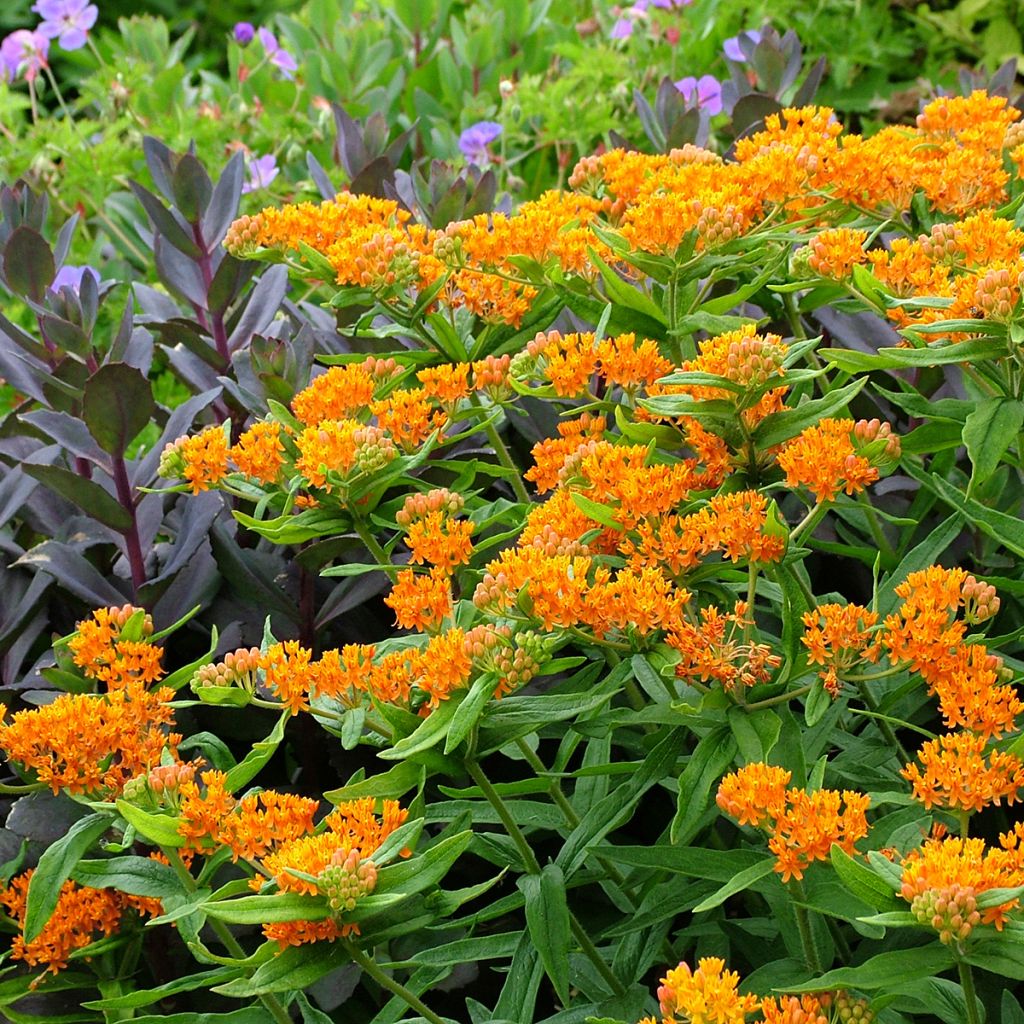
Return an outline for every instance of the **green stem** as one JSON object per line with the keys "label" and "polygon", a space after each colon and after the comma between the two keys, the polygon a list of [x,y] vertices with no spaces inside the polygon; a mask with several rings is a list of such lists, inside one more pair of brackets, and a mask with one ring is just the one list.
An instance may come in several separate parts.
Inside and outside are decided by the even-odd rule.
{"label": "green stem", "polygon": [[[528,874],[541,875],[540,865],[528,841],[500,795],[475,760],[467,759],[465,766],[471,777],[494,809],[521,856]],[[625,995],[625,988],[610,969],[574,915],[570,911],[570,922],[571,928],[583,952],[616,995]]]}
{"label": "green stem", "polygon": [[977,1007],[977,998],[971,965],[958,957],[957,963],[961,984],[964,992],[968,1024],[980,1024],[980,1020]]}
{"label": "green stem", "polygon": [[[212,918],[207,921],[231,956],[240,960],[246,959],[246,953],[240,944],[223,921]],[[194,893],[199,887],[175,847],[161,847],[171,866],[188,892]],[[266,994],[259,997],[263,1005],[279,1024],[292,1024],[291,1016],[275,995]]]}
{"label": "green stem", "polygon": [[958,815],[960,827],[960,837],[966,839],[969,835],[969,825],[971,812],[966,809],[962,808],[958,810]]}
{"label": "green stem", "polygon": [[796,690],[790,691],[756,702],[746,704],[746,710],[751,711],[769,707],[790,701],[797,698],[805,695],[813,689],[814,684],[809,684]]}
{"label": "green stem", "polygon": [[789,541],[792,545],[796,540],[804,531],[808,531],[810,535],[823,517],[827,510],[827,503],[821,503],[815,505],[807,514],[793,529],[790,533]]}
{"label": "green stem", "polygon": [[431,1024],[447,1024],[444,1020],[423,1003],[416,994],[383,971],[375,961],[360,950],[349,940],[343,940],[342,944],[353,960],[380,986],[406,1002],[408,1006]]}
{"label": "green stem", "polygon": [[20,795],[40,791],[49,787],[44,783],[39,783],[19,785],[15,784],[0,784],[0,794]]}
{"label": "green stem", "polygon": [[[531,499],[523,481],[521,472],[512,459],[509,451],[501,437],[494,423],[487,419],[484,426],[485,432],[494,450],[496,456],[501,466],[510,471],[509,482],[519,502],[529,504]],[[471,397],[471,403],[475,408],[483,410],[483,406],[478,396],[474,393]]]}
{"label": "green stem", "polygon": [[791,891],[795,899],[793,906],[806,962],[810,971],[815,974],[821,973],[822,966],[818,951],[814,943],[808,912],[805,906],[806,900],[806,895],[802,882],[794,877],[789,883]]}
{"label": "green stem", "polygon": [[748,580],[746,601],[747,605],[747,622],[744,628],[744,639],[748,644],[752,638],[755,625],[754,618],[758,569],[755,562],[749,562],[748,567]]}
{"label": "green stem", "polygon": [[825,920],[836,947],[838,953],[843,962],[849,964],[852,957],[852,951],[845,937],[842,932],[839,922],[832,918],[825,916]]}
{"label": "green stem", "polygon": [[364,520],[357,515],[353,515],[353,521],[355,530],[369,551],[383,571],[388,575],[392,582],[396,579],[397,571],[387,554],[369,529]]}
{"label": "green stem", "polygon": [[912,759],[899,740],[891,726],[878,712],[878,703],[863,680],[856,680],[855,684],[864,703],[870,711],[879,716],[875,719],[879,729],[889,744],[894,747],[904,763],[909,763]]}
{"label": "green stem", "polygon": [[580,823],[581,819],[569,801],[565,796],[557,779],[550,776],[547,768],[536,753],[531,748],[524,738],[520,737],[515,742],[521,754],[534,771],[538,778],[545,781],[548,793],[563,815],[569,828],[576,828]]}

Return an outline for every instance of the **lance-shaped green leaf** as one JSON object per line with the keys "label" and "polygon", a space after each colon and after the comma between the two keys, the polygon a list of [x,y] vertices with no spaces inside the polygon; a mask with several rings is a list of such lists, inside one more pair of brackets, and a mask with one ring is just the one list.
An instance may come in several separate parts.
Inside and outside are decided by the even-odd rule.
{"label": "lance-shaped green leaf", "polygon": [[972,493],[976,484],[987,480],[994,472],[1010,446],[1017,443],[1024,421],[1024,403],[1000,396],[994,396],[979,403],[967,417],[964,423],[962,437],[972,464],[972,470],[968,494]]}
{"label": "lance-shaped green leaf", "polygon": [[557,995],[564,1005],[569,1005],[569,949],[571,932],[564,877],[560,868],[554,864],[547,864],[539,875],[523,875],[517,883],[525,898],[525,912],[528,930]]}
{"label": "lance-shaped green leaf", "polygon": [[121,799],[116,802],[117,810],[126,821],[135,828],[139,834],[160,846],[179,847],[184,845],[185,839],[178,831],[180,823],[178,818],[146,811]]}
{"label": "lance-shaped green leaf", "polygon": [[285,726],[291,715],[287,709],[282,714],[271,732],[265,740],[256,742],[249,754],[226,774],[225,791],[233,793],[247,785],[271,759],[283,739]]}
{"label": "lance-shaped green leaf", "polygon": [[62,888],[83,856],[110,826],[111,818],[108,814],[96,813],[80,819],[59,839],[44,852],[30,880],[26,900],[25,920],[23,930],[25,941],[30,942],[37,938],[56,908]]}

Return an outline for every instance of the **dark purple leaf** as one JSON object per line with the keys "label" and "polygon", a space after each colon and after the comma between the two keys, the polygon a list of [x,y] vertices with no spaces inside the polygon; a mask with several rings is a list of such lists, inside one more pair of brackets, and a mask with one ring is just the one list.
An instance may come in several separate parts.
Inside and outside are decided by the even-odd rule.
{"label": "dark purple leaf", "polygon": [[101,523],[121,533],[126,532],[132,525],[131,515],[96,481],[84,478],[76,473],[58,466],[26,464],[22,467],[27,475],[37,480],[52,491],[70,501]]}
{"label": "dark purple leaf", "polygon": [[125,602],[125,594],[115,589],[85,557],[69,545],[55,540],[47,540],[31,549],[13,564],[30,568],[37,572],[43,572],[53,576],[62,589],[70,593],[92,607],[119,606]]}
{"label": "dark purple leaf", "polygon": [[184,155],[178,162],[172,175],[172,188],[177,208],[188,222],[193,225],[199,224],[212,196],[213,186],[209,176],[200,161],[194,155]]}
{"label": "dark purple leaf", "polygon": [[202,256],[202,252],[192,236],[188,226],[180,222],[176,214],[167,208],[151,193],[136,182],[130,181],[130,186],[144,209],[155,230],[166,239],[173,247],[192,259],[197,259]]}
{"label": "dark purple leaf", "polygon": [[41,303],[45,297],[47,289],[54,279],[56,268],[53,253],[42,235],[30,228],[23,225],[13,231],[4,248],[3,255],[3,268],[8,288],[17,295]]}
{"label": "dark purple leaf", "polygon": [[157,237],[154,246],[154,259],[160,278],[171,291],[201,310],[205,308],[207,299],[206,288],[200,268],[191,258],[169,243],[162,237]]}
{"label": "dark purple leaf", "polygon": [[232,222],[237,217],[244,175],[244,155],[239,151],[233,155],[224,169],[214,188],[202,220],[202,234],[208,249],[212,249],[220,244]]}
{"label": "dark purple leaf", "polygon": [[112,473],[112,465],[106,453],[97,445],[82,420],[66,413],[46,410],[38,410],[21,415],[20,419],[39,429],[54,441],[75,456],[87,459],[97,464],[108,473]]}
{"label": "dark purple leaf", "polygon": [[149,422],[156,410],[149,381],[138,370],[123,363],[112,363],[101,367],[89,379],[85,387],[83,399],[83,417],[90,432],[103,449],[116,457],[122,456],[130,443]]}
{"label": "dark purple leaf", "polygon": [[254,334],[262,332],[270,323],[277,313],[288,288],[288,275],[286,266],[278,265],[268,268],[256,282],[251,291],[245,306],[228,340],[229,349],[233,351],[248,343]]}

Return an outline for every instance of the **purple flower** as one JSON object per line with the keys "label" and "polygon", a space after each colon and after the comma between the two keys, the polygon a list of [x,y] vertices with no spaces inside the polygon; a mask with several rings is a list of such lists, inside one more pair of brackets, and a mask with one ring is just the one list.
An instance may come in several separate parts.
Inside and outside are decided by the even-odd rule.
{"label": "purple flower", "polygon": [[48,39],[57,39],[62,49],[70,51],[81,48],[86,44],[88,30],[92,28],[98,18],[98,7],[87,0],[38,0],[31,9],[43,19],[36,30]]}
{"label": "purple flower", "polygon": [[633,23],[631,19],[627,18],[619,18],[613,25],[610,34],[610,39],[622,39],[629,38],[633,32]]}
{"label": "purple flower", "polygon": [[98,285],[100,281],[99,271],[88,265],[77,266],[71,265],[64,265],[57,273],[50,287],[52,291],[57,292],[63,287],[69,287],[77,294],[79,293],[84,275],[88,273],[94,277]]}
{"label": "purple flower", "polygon": [[723,49],[726,57],[731,60],[738,63],[746,63],[747,59],[744,54],[741,48],[741,42],[744,38],[750,40],[755,46],[761,41],[762,35],[760,31],[756,30],[748,30],[726,40],[723,45]]}
{"label": "purple flower", "polygon": [[22,29],[12,32],[0,42],[0,70],[4,79],[14,81],[21,73],[30,83],[47,64],[47,57],[49,46],[49,38],[40,33]]}
{"label": "purple flower", "polygon": [[501,135],[503,130],[502,126],[496,122],[482,121],[474,124],[461,133],[458,144],[461,151],[468,161],[480,165],[487,163],[491,157],[487,147]]}
{"label": "purple flower", "polygon": [[251,23],[245,22],[238,22],[234,27],[233,33],[236,42],[242,46],[246,46],[251,42],[255,35],[255,28]]}
{"label": "purple flower", "polygon": [[268,29],[260,27],[257,34],[270,62],[280,70],[286,79],[291,80],[298,66],[296,61],[292,54],[280,47],[274,34]]}
{"label": "purple flower", "polygon": [[688,103],[695,102],[696,106],[706,109],[709,115],[714,116],[722,111],[722,89],[721,84],[713,75],[704,75],[698,79],[692,76],[685,77],[674,83],[677,89]]}
{"label": "purple flower", "polygon": [[270,154],[265,156],[249,159],[247,164],[248,168],[248,177],[242,188],[242,193],[247,194],[268,187],[277,176],[279,172],[274,155]]}

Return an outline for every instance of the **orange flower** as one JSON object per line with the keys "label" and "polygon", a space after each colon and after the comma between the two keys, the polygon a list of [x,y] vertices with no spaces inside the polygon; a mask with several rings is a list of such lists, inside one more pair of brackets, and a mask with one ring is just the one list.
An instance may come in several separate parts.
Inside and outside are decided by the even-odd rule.
{"label": "orange flower", "polygon": [[[148,638],[153,632],[152,618],[141,609],[127,604],[119,608],[101,608],[94,611],[91,617],[76,624],[76,634],[67,642],[74,662],[83,671],[84,676],[104,682],[109,690],[122,687],[134,680],[146,684],[158,681],[164,674],[161,663],[164,650],[149,643]],[[129,639],[123,635],[127,622],[137,615],[141,617],[137,639]]]}
{"label": "orange flower", "polygon": [[718,805],[742,824],[749,823],[772,833],[767,845],[776,858],[775,869],[786,883],[791,878],[801,879],[808,865],[814,861],[827,859],[832,845],[837,843],[848,853],[855,853],[855,842],[867,835],[866,811],[871,800],[867,795],[848,791],[818,790],[812,793],[798,788],[785,788],[790,773],[762,764],[752,764],[722,779],[718,795]]}
{"label": "orange flower", "polygon": [[849,670],[862,660],[873,663],[878,661],[880,654],[879,643],[873,640],[872,628],[878,621],[877,613],[858,605],[842,605],[830,603],[817,606],[815,610],[804,613],[802,620],[805,630],[801,641],[808,650],[808,663],[824,666],[819,675],[824,681],[826,688],[835,696],[838,692],[840,674]]}
{"label": "orange flower", "polygon": [[333,367],[311,381],[309,385],[294,397],[291,407],[296,417],[304,426],[312,427],[324,420],[345,420],[354,418],[367,409],[373,399],[376,382],[369,367],[364,363],[354,363],[346,365]]}
{"label": "orange flower", "polygon": [[193,495],[214,488],[225,479],[229,470],[229,444],[223,427],[209,427],[196,435],[182,437],[167,445],[162,453],[160,471],[162,476],[177,476],[185,479],[191,486]]}
{"label": "orange flower", "polygon": [[421,673],[415,684],[428,696],[427,706],[432,709],[437,707],[440,701],[449,699],[453,692],[466,686],[472,671],[471,660],[465,649],[465,633],[460,629],[454,628],[430,638],[423,652],[420,667]]}
{"label": "orange flower", "polygon": [[[283,843],[263,859],[263,867],[283,891],[327,896],[331,915],[326,920],[287,922],[263,925],[264,935],[284,946],[333,939],[358,932],[358,923],[348,916],[358,908],[358,897],[372,891],[376,881],[376,870],[372,858],[387,837],[406,821],[408,812],[392,800],[383,800],[379,818],[372,797],[339,805],[323,822],[324,831],[299,837]],[[295,874],[293,870],[317,877],[315,884]]]}
{"label": "orange flower", "polygon": [[311,486],[332,490],[328,481],[328,474],[346,475],[355,465],[357,452],[356,433],[362,429],[362,424],[355,420],[321,420],[303,430],[295,440],[300,455],[295,464],[296,471],[306,478]]}
{"label": "orange flower", "polygon": [[546,333],[540,332],[527,344],[527,353],[534,358],[538,374],[547,379],[553,386],[556,394],[562,397],[575,397],[587,392],[590,382],[597,368],[598,356],[595,350],[595,337],[593,333],[570,333],[563,336],[557,329]]}
{"label": "orange flower", "polygon": [[985,751],[986,741],[983,736],[964,732],[943,736],[925,743],[917,755],[922,765],[910,764],[900,773],[912,784],[914,798],[922,802],[927,810],[935,806],[967,811],[978,811],[990,804],[999,804],[1004,797],[1009,804],[1016,802],[1019,789],[1024,785],[1024,763],[1013,754],[996,750]]}
{"label": "orange flower", "polygon": [[167,687],[149,693],[140,682],[131,682],[105,695],[63,695],[41,708],[17,712],[10,722],[0,725],[0,745],[9,759],[36,773],[37,777],[57,794],[61,789],[99,799],[105,795],[116,796],[131,778],[159,764],[165,749],[173,755],[182,737],[166,730],[173,726],[173,709],[166,704],[174,695]]}
{"label": "orange flower", "polygon": [[648,634],[656,630],[681,628],[683,609],[691,595],[685,590],[677,588],[656,568],[643,568],[638,571],[627,569],[620,570],[613,578],[607,569],[601,568],[597,572],[593,583],[584,597],[581,619],[599,638],[611,630]]}
{"label": "orange flower", "polygon": [[839,228],[822,231],[808,243],[809,250],[808,265],[820,276],[841,280],[851,275],[853,266],[866,263],[867,255],[864,251],[863,246],[867,238],[867,232],[859,229]]}
{"label": "orange flower", "polygon": [[453,406],[470,393],[469,380],[470,365],[466,362],[442,366],[425,368],[417,372],[417,378],[424,386],[425,393],[445,406]]}
{"label": "orange flower", "polygon": [[393,391],[384,399],[371,403],[371,412],[377,419],[380,429],[386,432],[396,443],[407,451],[412,451],[436,431],[441,431],[446,421],[445,415],[432,407],[428,393],[423,389]]}
{"label": "orange flower", "polygon": [[445,573],[449,573],[457,566],[468,562],[472,554],[472,544],[470,539],[476,525],[468,520],[458,520],[450,517],[442,511],[433,511],[411,522],[407,530],[406,542],[412,552],[411,561],[418,564],[428,563]]}
{"label": "orange flower", "polygon": [[631,333],[603,339],[597,344],[598,371],[608,384],[617,384],[629,391],[636,391],[639,387],[648,386],[671,371],[672,363],[661,355],[655,342],[647,339],[637,344],[635,335]]}
{"label": "orange flower", "polygon": [[317,680],[316,670],[312,662],[312,652],[300,645],[297,641],[290,640],[272,645],[265,653],[263,663],[266,673],[265,683],[267,687],[278,695],[284,704],[290,708],[293,716],[303,710],[309,710],[308,696],[314,690]]}
{"label": "orange flower", "polygon": [[234,811],[224,817],[216,834],[216,841],[231,848],[233,860],[263,858],[273,847],[298,838],[313,830],[313,818],[318,806],[318,800],[266,790],[244,797],[237,805]]}
{"label": "orange flower", "polygon": [[755,994],[742,995],[738,994],[739,974],[725,970],[725,961],[716,957],[701,958],[695,971],[684,962],[667,972],[657,992],[661,1012],[666,1021],[684,1020],[694,1024],[744,1024],[746,1016],[758,1007],[759,1001]]}
{"label": "orange flower", "polygon": [[360,695],[369,689],[369,680],[373,667],[374,645],[349,644],[344,646],[340,651],[336,649],[325,651],[319,661],[310,666],[315,694],[339,700],[346,707],[356,707],[360,702]]}
{"label": "orange flower", "polygon": [[[29,943],[19,934],[14,938],[11,949],[12,958],[26,963],[32,967],[43,965],[54,974],[66,967],[72,954],[102,937],[108,937],[118,932],[125,910],[130,908],[155,916],[163,911],[158,900],[129,896],[114,889],[92,889],[68,880],[62,885],[55,909],[40,933]],[[30,870],[14,878],[0,896],[0,902],[22,930],[25,923],[28,885],[34,871]]]}
{"label": "orange flower", "polygon": [[240,472],[264,485],[272,484],[278,481],[284,461],[284,446],[281,436],[281,425],[275,421],[267,420],[256,423],[240,436],[237,443],[230,449],[230,456]]}
{"label": "orange flower", "polygon": [[535,465],[525,473],[525,478],[535,483],[540,493],[553,489],[562,479],[568,459],[578,466],[578,457],[582,451],[592,448],[595,442],[601,440],[607,426],[605,418],[585,413],[578,419],[557,424],[559,437],[541,441],[534,445],[532,452]]}
{"label": "orange flower", "polygon": [[788,784],[791,779],[791,772],[783,768],[762,763],[752,763],[724,777],[720,783],[716,799],[719,807],[742,825],[753,825],[763,828],[783,814],[786,806]]}
{"label": "orange flower", "polygon": [[209,770],[201,774],[201,787],[192,776],[179,782],[176,798],[179,814],[178,832],[185,841],[185,848],[191,850],[202,850],[211,846],[210,840],[218,842],[222,827],[237,805],[236,799],[226,790],[227,775],[223,771]]}
{"label": "orange flower", "polygon": [[[851,420],[823,419],[816,425],[805,429],[799,436],[787,442],[778,456],[778,464],[785,472],[787,485],[791,487],[805,486],[814,493],[818,503],[834,501],[837,491],[844,490],[850,496],[879,479],[879,470],[872,460],[858,453],[859,444],[855,444],[857,425]],[[898,438],[892,438],[895,446],[892,454],[898,457]]]}
{"label": "orange flower", "polygon": [[444,571],[435,567],[428,573],[417,573],[410,569],[401,570],[390,594],[384,598],[384,603],[395,612],[397,625],[405,628],[427,631],[439,626],[444,619],[452,613],[452,598],[449,577]]}
{"label": "orange flower", "polygon": [[681,620],[667,635],[666,642],[680,653],[681,658],[676,667],[676,676],[686,681],[698,679],[705,683],[715,679],[728,693],[737,687],[750,687],[768,682],[783,660],[768,646],[746,637],[748,609],[745,602],[737,602],[732,613],[725,615],[714,605],[701,609],[699,625]]}
{"label": "orange flower", "polygon": [[[769,997],[763,1000],[760,1007],[764,1024],[830,1024],[832,1019],[830,1011],[831,999],[827,996],[806,994],[801,996],[791,996]],[[851,1016],[850,1020],[857,1019]]]}

